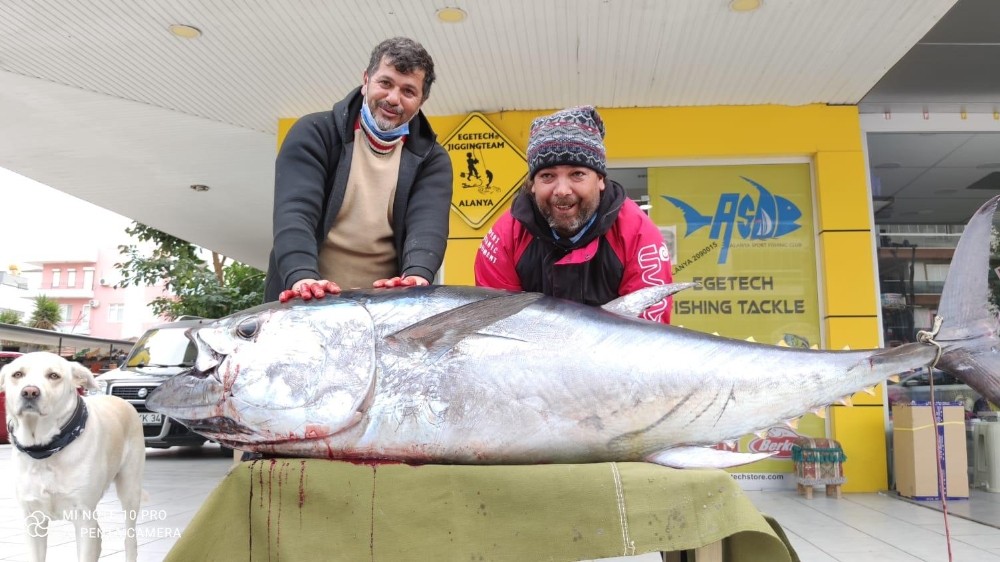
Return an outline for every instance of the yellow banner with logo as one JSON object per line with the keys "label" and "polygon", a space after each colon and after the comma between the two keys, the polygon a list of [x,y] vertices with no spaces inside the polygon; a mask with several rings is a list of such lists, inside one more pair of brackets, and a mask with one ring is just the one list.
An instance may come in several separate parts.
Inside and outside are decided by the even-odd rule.
{"label": "yellow banner with logo", "polygon": [[672,323],[694,329],[736,338],[754,337],[758,341],[774,344],[781,340],[794,346],[819,342],[819,322],[816,255],[812,203],[810,168],[808,164],[752,165],[652,168],[647,172],[651,219],[673,238],[673,263],[675,281],[698,281],[702,286],[675,295]]}

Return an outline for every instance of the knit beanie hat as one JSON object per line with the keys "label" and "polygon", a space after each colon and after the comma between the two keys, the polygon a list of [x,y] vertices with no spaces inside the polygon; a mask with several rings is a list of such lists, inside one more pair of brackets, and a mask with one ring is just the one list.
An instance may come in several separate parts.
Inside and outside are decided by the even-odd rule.
{"label": "knit beanie hat", "polygon": [[532,122],[528,142],[527,155],[529,167],[529,178],[533,178],[540,169],[558,165],[573,165],[591,168],[603,176],[607,176],[606,165],[606,153],[603,141],[605,130],[603,121],[593,106],[582,106],[559,111],[550,115],[537,118]]}

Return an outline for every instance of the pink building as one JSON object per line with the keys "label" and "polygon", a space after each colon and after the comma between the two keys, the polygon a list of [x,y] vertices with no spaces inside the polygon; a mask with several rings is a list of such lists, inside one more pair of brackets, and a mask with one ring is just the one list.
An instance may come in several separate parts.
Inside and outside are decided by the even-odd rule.
{"label": "pink building", "polygon": [[166,320],[154,315],[147,303],[166,293],[162,287],[140,287],[114,288],[121,278],[114,264],[122,259],[116,248],[92,251],[87,255],[76,255],[62,259],[37,260],[29,262],[42,267],[40,283],[35,293],[56,300],[62,308],[62,321],[58,327],[59,331],[113,339],[124,339],[137,338],[150,326]]}

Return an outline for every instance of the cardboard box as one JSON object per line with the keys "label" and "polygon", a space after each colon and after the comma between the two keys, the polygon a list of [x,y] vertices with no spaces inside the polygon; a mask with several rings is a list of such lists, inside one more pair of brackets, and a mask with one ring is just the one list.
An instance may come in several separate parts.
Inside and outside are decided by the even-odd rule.
{"label": "cardboard box", "polygon": [[[944,487],[948,499],[965,499],[969,497],[968,470],[964,406],[957,402],[937,402],[934,411],[936,422],[932,421],[932,409],[929,402],[912,402],[908,404],[897,404],[892,407],[893,427],[893,468],[897,491],[900,495],[917,499],[940,499],[937,465],[941,465],[944,478]],[[936,447],[935,432],[938,437]]]}

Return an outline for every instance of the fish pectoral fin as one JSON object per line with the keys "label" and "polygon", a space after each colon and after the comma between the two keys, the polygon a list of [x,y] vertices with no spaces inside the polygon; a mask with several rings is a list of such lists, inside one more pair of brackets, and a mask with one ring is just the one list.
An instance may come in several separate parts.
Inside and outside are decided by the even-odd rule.
{"label": "fish pectoral fin", "polygon": [[339,421],[339,424],[332,427],[329,435],[334,435],[355,426],[362,421],[364,415],[360,412],[356,411],[349,414]]}
{"label": "fish pectoral fin", "polygon": [[392,344],[421,347],[431,352],[441,352],[452,347],[467,336],[472,335],[492,324],[516,314],[542,297],[541,293],[531,293],[525,292],[493,297],[474,302],[434,315],[387,336],[386,341]]}
{"label": "fish pectoral fin", "polygon": [[674,468],[726,468],[750,463],[770,457],[774,453],[742,453],[720,450],[707,447],[685,446],[671,448],[651,454],[644,459],[648,462]]}
{"label": "fish pectoral fin", "polygon": [[625,317],[634,318],[638,316],[649,307],[657,304],[667,297],[688,288],[699,286],[699,283],[688,282],[662,285],[648,286],[613,300],[601,306],[605,310]]}

